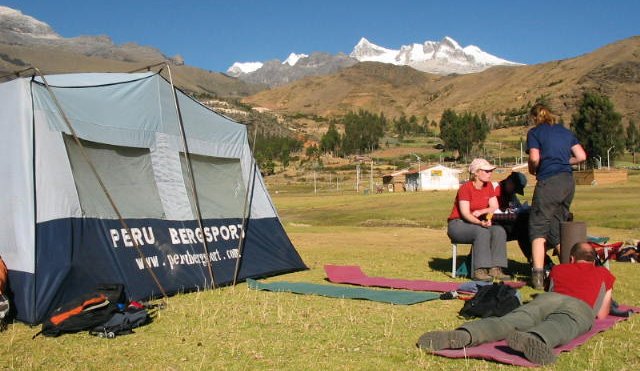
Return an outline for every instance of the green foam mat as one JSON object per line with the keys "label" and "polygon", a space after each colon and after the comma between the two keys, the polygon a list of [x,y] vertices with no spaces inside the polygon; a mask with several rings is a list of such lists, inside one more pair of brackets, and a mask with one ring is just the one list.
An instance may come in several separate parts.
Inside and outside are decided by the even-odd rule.
{"label": "green foam mat", "polygon": [[418,292],[394,290],[383,290],[355,287],[348,287],[296,282],[277,282],[269,283],[259,282],[248,278],[246,281],[250,289],[277,292],[288,292],[302,294],[317,295],[334,298],[340,298],[359,299],[387,303],[403,305],[409,305],[436,299],[439,299],[439,294],[428,292]]}

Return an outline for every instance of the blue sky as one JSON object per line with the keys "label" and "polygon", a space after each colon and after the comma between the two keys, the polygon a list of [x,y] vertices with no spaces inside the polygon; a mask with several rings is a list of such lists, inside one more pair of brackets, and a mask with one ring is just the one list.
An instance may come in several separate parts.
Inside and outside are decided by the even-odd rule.
{"label": "blue sky", "polygon": [[292,0],[177,0],[54,0],[0,0],[0,4],[17,9],[48,24],[58,33],[65,37],[84,35],[109,35],[116,44],[131,42],[158,48],[167,56],[182,55],[186,64],[214,71],[224,71],[235,62],[264,61],[274,59],[284,60],[292,52],[308,54],[315,51],[349,53],[362,36],[375,44],[398,50],[401,45],[429,40],[438,41],[449,35],[463,46],[472,44],[496,56],[521,63],[532,64],[573,57],[590,52],[609,43],[640,34],[640,1],[550,0],[527,1],[511,0],[460,1],[400,0],[322,0],[318,1]]}

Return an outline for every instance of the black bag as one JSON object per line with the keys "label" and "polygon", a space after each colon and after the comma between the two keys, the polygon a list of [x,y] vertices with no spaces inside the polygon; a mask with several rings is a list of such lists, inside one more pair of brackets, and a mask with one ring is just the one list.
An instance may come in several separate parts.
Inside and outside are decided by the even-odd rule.
{"label": "black bag", "polygon": [[142,308],[133,308],[129,307],[124,311],[114,313],[108,321],[93,328],[88,332],[92,335],[105,338],[113,338],[119,335],[124,335],[133,333],[133,329],[151,322],[151,317],[146,309]]}
{"label": "black bag", "polygon": [[481,317],[479,318],[494,317],[499,317],[508,313],[521,305],[515,289],[501,282],[489,285],[479,286],[477,292],[474,297],[467,301],[465,303],[459,314],[466,318]]}
{"label": "black bag", "polygon": [[118,304],[123,302],[124,294],[123,285],[119,284],[102,284],[92,292],[80,296],[69,301],[53,311],[43,323],[41,331],[33,336],[35,337],[40,334],[50,337],[55,337],[65,333],[71,333],[91,329],[96,326],[104,323],[109,320],[118,308]]}

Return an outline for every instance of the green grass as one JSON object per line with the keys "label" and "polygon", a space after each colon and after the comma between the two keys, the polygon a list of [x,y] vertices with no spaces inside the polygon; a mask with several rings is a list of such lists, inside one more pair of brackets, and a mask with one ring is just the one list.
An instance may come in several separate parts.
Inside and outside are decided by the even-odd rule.
{"label": "green grass", "polygon": [[[244,283],[239,286],[174,296],[152,324],[136,330],[136,334],[105,340],[82,333],[52,338],[30,338],[39,330],[20,323],[11,324],[0,336],[0,369],[148,369],[157,370],[225,369],[354,370],[466,369],[513,369],[507,366],[479,360],[451,360],[424,354],[415,348],[415,341],[424,331],[453,328],[463,322],[456,314],[463,304],[458,300],[429,302],[410,306],[399,306],[355,300],[345,300],[281,293],[250,291]],[[322,267],[326,264],[358,264],[368,275],[449,281],[450,246],[443,226],[451,208],[454,192],[432,192],[361,195],[352,193],[313,195],[313,189],[286,189],[273,196],[287,232],[310,269],[269,279],[327,284]],[[607,235],[614,241],[640,237],[636,197],[640,188],[640,175],[632,174],[627,184],[607,186],[578,186],[573,209],[577,220],[587,221],[589,234]],[[598,335],[574,351],[561,355],[553,368],[565,370],[634,370],[640,368],[636,343],[640,315],[617,325],[614,329]],[[621,303],[640,305],[640,292],[637,288],[638,264],[613,262],[611,268],[617,279],[614,297]],[[509,242],[510,265],[521,277],[528,269],[514,242]],[[522,295],[528,299],[534,291],[523,287]],[[466,254],[468,247],[461,246],[460,255]],[[528,197],[533,190],[527,187]]]}

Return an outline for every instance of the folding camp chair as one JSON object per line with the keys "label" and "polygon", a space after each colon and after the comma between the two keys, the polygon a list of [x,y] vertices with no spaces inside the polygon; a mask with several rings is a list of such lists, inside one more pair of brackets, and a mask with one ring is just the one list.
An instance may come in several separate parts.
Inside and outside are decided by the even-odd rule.
{"label": "folding camp chair", "polygon": [[463,276],[470,276],[471,264],[471,250],[469,251],[469,255],[462,262],[458,268],[457,265],[457,255],[458,245],[463,243],[451,241],[452,247],[452,263],[451,276],[454,278],[458,276],[458,275]]}

